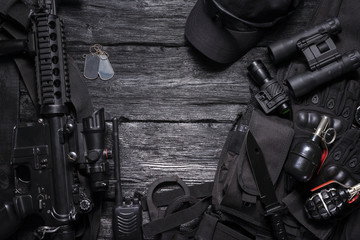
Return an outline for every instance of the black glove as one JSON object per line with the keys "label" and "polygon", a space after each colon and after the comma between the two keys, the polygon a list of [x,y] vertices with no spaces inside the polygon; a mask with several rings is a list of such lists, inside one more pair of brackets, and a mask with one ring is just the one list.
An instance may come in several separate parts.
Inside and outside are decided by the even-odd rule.
{"label": "black glove", "polygon": [[360,86],[359,82],[355,80],[342,79],[334,82],[316,92],[301,100],[292,100],[292,107],[295,135],[296,138],[306,138],[312,134],[319,123],[322,115],[326,115],[330,118],[329,127],[335,129],[337,133],[337,136],[341,136],[344,132],[350,128],[354,119],[355,112],[359,102],[360,90],[359,86]]}
{"label": "black glove", "polygon": [[360,182],[360,129],[351,129],[346,132],[343,135],[336,143],[333,147],[329,153],[327,158],[324,163],[319,173],[312,182],[312,186],[317,186],[326,182],[333,180],[337,181],[347,186],[351,187],[355,185]]}
{"label": "black glove", "polygon": [[[343,79],[328,86],[299,101],[293,101],[292,109],[295,135],[285,166],[285,171],[292,176],[298,181],[303,182],[309,181],[317,169],[321,164],[322,157],[325,149],[323,138],[325,138],[329,141],[332,138],[326,134],[327,129],[334,128],[337,136],[341,136],[344,132],[350,128],[354,119],[355,112],[358,104],[358,97],[360,93],[359,88],[359,83],[354,80]],[[321,122],[323,116],[328,117]],[[315,128],[317,133],[315,134]]]}
{"label": "black glove", "polygon": [[[319,122],[322,114],[330,117],[329,127],[333,127],[337,130],[337,135],[340,136],[350,127],[353,121],[355,111],[359,103],[359,84],[357,80],[360,79],[360,70],[358,70],[334,80],[329,84],[321,86],[312,93],[308,94],[305,99],[297,100],[292,99],[292,109],[295,132],[295,136],[291,150],[299,142],[306,140],[313,133]],[[331,0],[329,1],[323,1],[319,2],[319,6],[310,22],[310,27],[322,23],[327,19],[331,17],[337,17],[343,30],[333,39],[336,45],[337,50],[341,55],[352,50],[360,50],[360,38],[355,26],[360,22],[360,19],[351,17],[360,4],[352,1]],[[278,71],[278,78],[282,79],[286,79],[290,77],[309,70],[307,64],[305,64],[304,57],[299,54],[298,58],[293,60],[288,71]]]}

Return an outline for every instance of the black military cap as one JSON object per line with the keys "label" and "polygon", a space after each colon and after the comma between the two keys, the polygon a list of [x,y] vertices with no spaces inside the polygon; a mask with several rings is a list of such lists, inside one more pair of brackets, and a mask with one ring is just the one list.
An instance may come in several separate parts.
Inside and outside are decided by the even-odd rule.
{"label": "black military cap", "polygon": [[187,20],[185,30],[185,37],[193,46],[206,56],[216,62],[226,64],[234,62],[246,53],[257,44],[263,35],[265,29],[274,25],[279,21],[292,13],[301,0],[198,0],[195,6],[192,10]]}

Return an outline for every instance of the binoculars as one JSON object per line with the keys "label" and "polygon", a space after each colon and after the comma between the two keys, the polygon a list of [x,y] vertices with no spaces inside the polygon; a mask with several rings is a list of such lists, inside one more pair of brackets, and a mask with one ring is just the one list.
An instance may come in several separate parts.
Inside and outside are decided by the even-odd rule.
{"label": "binoculars", "polygon": [[317,46],[312,46],[312,50],[316,50],[318,47],[318,51],[322,53],[332,51],[336,48],[334,44],[329,44],[329,37],[336,35],[341,32],[341,26],[339,20],[336,18],[332,18],[321,24],[297,34],[291,37],[286,39],[280,40],[269,45],[268,48],[270,57],[274,63],[278,63],[288,59],[292,56],[297,52],[299,48],[302,49],[308,46],[319,43],[325,41],[326,43],[321,44]]}
{"label": "binoculars", "polygon": [[349,72],[357,69],[360,65],[360,54],[356,49],[339,55],[335,44],[331,37],[341,32],[341,26],[339,20],[336,18],[331,18],[323,23],[289,38],[275,42],[269,45],[268,49],[269,49],[270,58],[276,63],[286,60],[300,50],[307,60],[310,70],[295,76],[292,76],[284,81],[288,85],[290,93],[296,98],[302,97],[321,85],[331,81]]}
{"label": "binoculars", "polygon": [[[309,66],[310,70],[288,78],[283,81],[288,87],[289,92],[294,98],[299,98],[309,93],[318,87],[360,67],[360,53],[356,50],[349,51],[343,54],[338,53],[336,46],[331,37],[335,36],[341,32],[341,26],[338,18],[331,18],[323,23],[313,27],[286,39],[280,40],[269,45],[268,48],[271,60],[276,64],[289,59],[290,57],[298,52],[302,52],[306,59]],[[278,112],[280,115],[284,115],[291,110],[288,103],[289,98],[287,93],[279,83],[271,77],[264,64],[259,60],[251,63],[248,67],[248,72],[260,90],[255,96],[258,103],[266,114]]]}

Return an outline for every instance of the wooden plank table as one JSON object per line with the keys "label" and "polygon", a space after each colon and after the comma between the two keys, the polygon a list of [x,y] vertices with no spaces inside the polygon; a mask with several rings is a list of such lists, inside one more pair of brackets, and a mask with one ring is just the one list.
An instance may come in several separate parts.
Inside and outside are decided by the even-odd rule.
{"label": "wooden plank table", "polygon": [[[195,0],[84,0],[77,4],[61,5],[57,12],[64,22],[67,39],[68,52],[76,61],[81,70],[85,62],[82,55],[89,52],[89,47],[96,43],[101,44],[108,53],[115,72],[114,78],[108,81],[96,80],[85,80],[96,110],[103,107],[110,116],[121,116],[125,120],[120,125],[120,148],[122,164],[122,183],[125,194],[131,194],[135,191],[145,193],[150,183],[161,177],[177,174],[189,185],[212,181],[214,177],[219,156],[227,134],[238,114],[245,109],[250,97],[249,84],[246,67],[253,61],[261,58],[275,76],[275,69],[267,55],[266,45],[274,40],[288,36],[304,29],[312,14],[316,0],[305,0],[296,12],[283,25],[272,29],[259,45],[231,66],[219,66],[204,57],[189,45],[184,36],[184,31],[186,19],[195,3]],[[99,239],[112,239],[111,222],[111,208],[113,204],[114,191],[112,186],[107,195],[104,214],[101,219]],[[34,115],[30,100],[24,88],[22,88],[20,110],[22,122],[32,120]],[[109,131],[112,124],[108,123]]]}

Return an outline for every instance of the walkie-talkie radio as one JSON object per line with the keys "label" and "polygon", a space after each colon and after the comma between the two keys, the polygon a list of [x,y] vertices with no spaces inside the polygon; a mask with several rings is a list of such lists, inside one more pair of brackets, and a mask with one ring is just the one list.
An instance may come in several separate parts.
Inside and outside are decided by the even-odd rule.
{"label": "walkie-talkie radio", "polygon": [[118,128],[118,120],[115,116],[112,121],[113,127],[113,157],[115,164],[115,175],[116,179],[115,192],[115,205],[113,211],[113,229],[114,239],[119,240],[143,240],[142,227],[142,208],[140,204],[138,199],[123,198],[121,183],[121,179],[120,160],[119,151]]}

